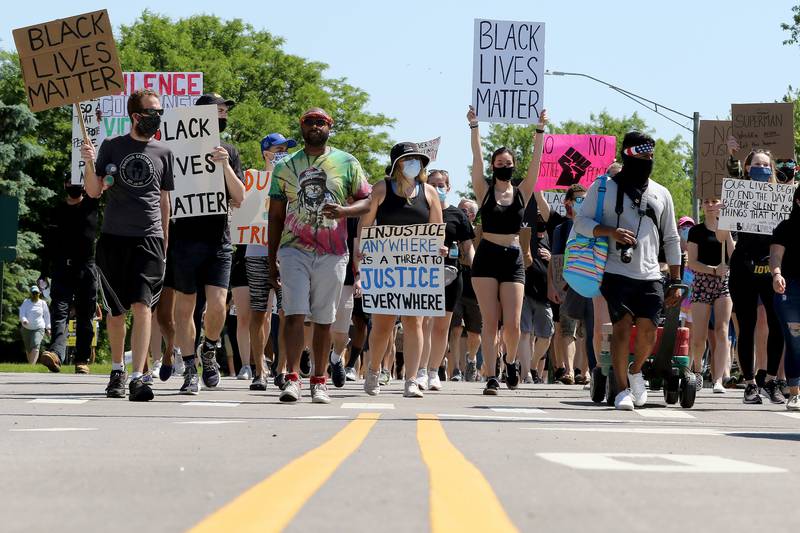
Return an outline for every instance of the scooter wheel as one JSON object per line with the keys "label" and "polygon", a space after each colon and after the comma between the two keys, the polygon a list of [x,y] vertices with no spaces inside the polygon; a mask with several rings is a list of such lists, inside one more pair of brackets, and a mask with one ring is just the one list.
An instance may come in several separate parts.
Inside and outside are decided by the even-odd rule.
{"label": "scooter wheel", "polygon": [[606,397],[606,402],[608,406],[615,406],[615,398],[619,391],[614,373],[613,368],[609,368],[609,374],[607,378]]}
{"label": "scooter wheel", "polygon": [[696,384],[696,380],[694,375],[689,374],[688,377],[681,378],[680,389],[680,404],[682,408],[689,409],[695,404],[697,389]]}
{"label": "scooter wheel", "polygon": [[601,368],[596,366],[592,371],[590,386],[590,394],[591,400],[595,403],[602,403],[605,398],[607,383],[607,377],[602,372]]}
{"label": "scooter wheel", "polygon": [[665,380],[664,385],[663,392],[665,401],[668,405],[672,405],[678,403],[680,396],[680,379],[676,376],[672,376]]}

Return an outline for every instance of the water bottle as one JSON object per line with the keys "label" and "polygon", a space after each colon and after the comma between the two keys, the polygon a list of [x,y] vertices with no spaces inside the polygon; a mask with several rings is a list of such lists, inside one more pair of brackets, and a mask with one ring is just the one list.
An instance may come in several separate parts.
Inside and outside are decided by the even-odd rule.
{"label": "water bottle", "polygon": [[457,245],[455,241],[450,245],[448,257],[452,259],[457,259],[459,256],[459,250]]}

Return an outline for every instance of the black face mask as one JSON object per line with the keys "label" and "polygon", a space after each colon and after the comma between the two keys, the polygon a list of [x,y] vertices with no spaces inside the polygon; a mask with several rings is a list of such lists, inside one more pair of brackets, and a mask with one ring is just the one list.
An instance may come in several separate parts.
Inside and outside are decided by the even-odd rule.
{"label": "black face mask", "polygon": [[652,173],[653,165],[653,159],[641,159],[634,157],[623,155],[623,167],[625,170],[625,178],[631,182],[635,186],[644,186]]}
{"label": "black face mask", "polygon": [[507,181],[511,180],[514,170],[514,166],[510,167],[493,167],[493,178],[500,181]]}
{"label": "black face mask", "polygon": [[66,192],[69,197],[73,199],[79,199],[83,193],[83,188],[80,186],[76,186],[72,185],[67,187],[66,188]]}
{"label": "black face mask", "polygon": [[227,118],[219,118],[218,120],[219,128],[219,132],[221,133],[226,129],[227,125]]}
{"label": "black face mask", "polygon": [[161,122],[161,116],[154,116],[142,115],[136,126],[136,130],[138,134],[144,137],[149,138],[153,136],[159,130]]}

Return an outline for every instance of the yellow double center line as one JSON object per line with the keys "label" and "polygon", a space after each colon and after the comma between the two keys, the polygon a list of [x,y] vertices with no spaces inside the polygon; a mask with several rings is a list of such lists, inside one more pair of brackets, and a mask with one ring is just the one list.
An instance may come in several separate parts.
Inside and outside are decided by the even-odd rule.
{"label": "yellow double center line", "polygon": [[[358,449],[378,420],[380,414],[364,413],[351,422],[325,443],[296,459],[263,481],[254,486],[191,529],[189,533],[203,533],[228,531],[245,532],[266,532],[281,531],[292,521],[303,506],[327,481],[344,461]],[[461,533],[495,531],[517,531],[485,477],[448,439],[440,422],[434,415],[419,415],[417,423],[417,438],[422,457],[428,469],[431,530],[435,533],[457,531]],[[253,518],[252,509],[259,509],[258,517],[266,517],[263,521]],[[472,505],[479,502],[480,512],[471,512]]]}

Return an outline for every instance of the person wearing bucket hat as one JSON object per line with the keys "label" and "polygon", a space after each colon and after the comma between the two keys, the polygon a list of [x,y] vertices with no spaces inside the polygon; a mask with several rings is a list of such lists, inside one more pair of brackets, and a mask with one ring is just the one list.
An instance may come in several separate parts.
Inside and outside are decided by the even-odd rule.
{"label": "person wearing bucket hat", "polygon": [[[392,147],[390,154],[389,176],[375,185],[369,207],[369,212],[361,217],[361,226],[406,225],[442,222],[442,209],[436,190],[426,183],[427,175],[425,168],[431,159],[420,151],[415,143],[401,142]],[[366,373],[364,388],[368,395],[377,395],[380,391],[379,381],[381,368],[381,359],[386,352],[397,317],[393,315],[372,313],[372,328],[369,339],[370,359]],[[403,329],[403,349],[405,373],[404,397],[423,397],[415,378],[423,348],[423,316],[402,316],[401,320]],[[359,273],[356,273],[356,283],[360,285]],[[361,248],[358,242],[354,248]]]}
{"label": "person wearing bucket hat", "polygon": [[[346,218],[359,216],[368,210],[371,188],[359,161],[351,154],[327,145],[333,120],[322,108],[311,108],[300,117],[300,128],[305,143],[304,147],[278,162],[273,171],[270,190],[268,253],[270,283],[273,288],[282,290],[285,321],[283,341],[287,366],[286,382],[279,399],[284,402],[296,402],[302,396],[298,373],[304,341],[303,326],[308,315],[313,325],[313,339],[314,373],[311,378],[311,394],[313,403],[330,403],[325,376],[331,345],[331,326],[335,319],[344,281],[348,257]],[[348,198],[354,201],[348,205]]]}

